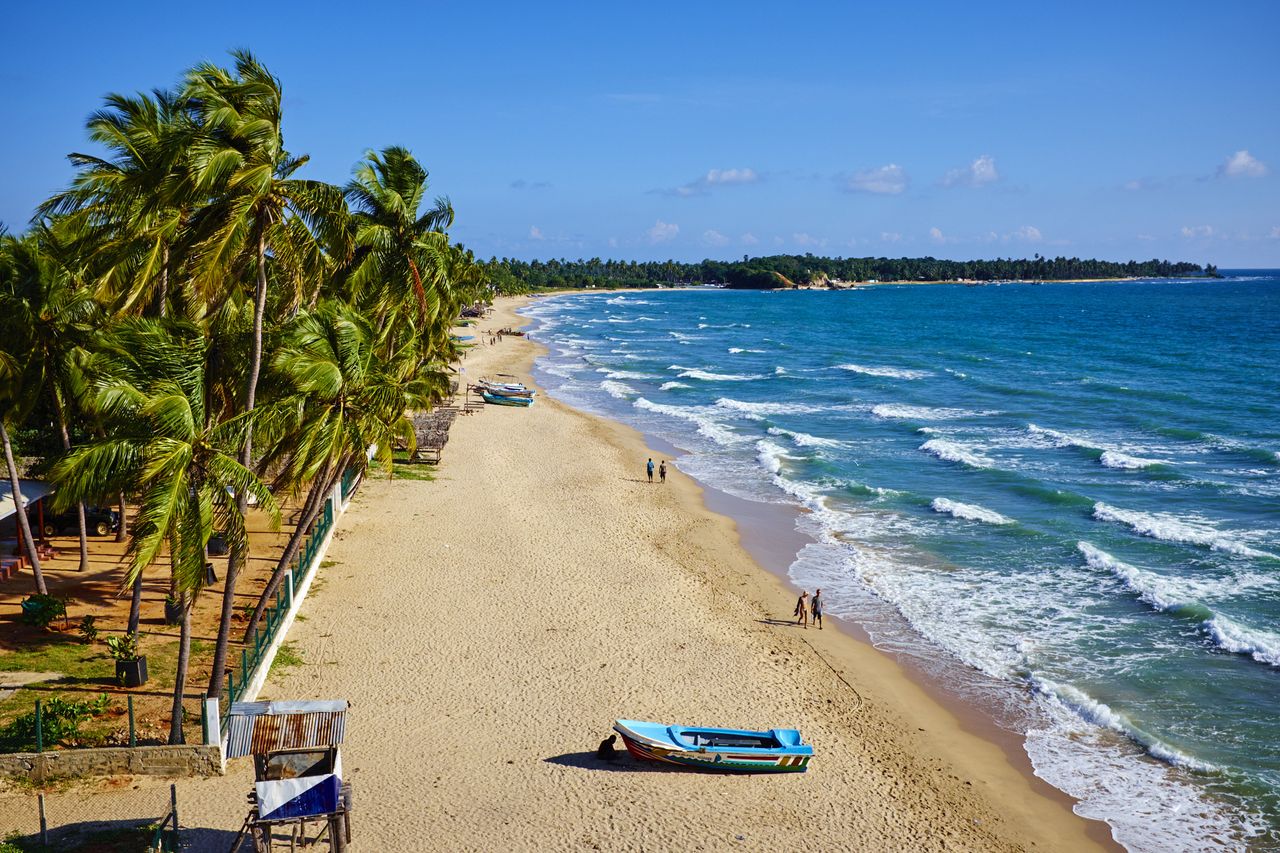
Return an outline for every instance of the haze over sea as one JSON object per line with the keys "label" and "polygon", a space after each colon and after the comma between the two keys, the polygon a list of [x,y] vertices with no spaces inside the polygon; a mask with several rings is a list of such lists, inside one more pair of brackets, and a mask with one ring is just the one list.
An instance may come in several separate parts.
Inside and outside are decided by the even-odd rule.
{"label": "haze over sea", "polygon": [[539,321],[533,336],[550,347],[537,375],[555,397],[631,424],[688,451],[676,461],[681,470],[740,498],[801,507],[796,525],[813,540],[797,554],[789,575],[799,587],[823,589],[828,612],[862,625],[878,645],[908,656],[1020,733],[1037,774],[1081,800],[1080,813],[1107,820],[1129,849],[1280,848],[1280,471],[1280,271],[1226,271],[1227,280],[1045,284],[880,286],[852,291],[756,292],[694,290],[552,296],[525,311]]}

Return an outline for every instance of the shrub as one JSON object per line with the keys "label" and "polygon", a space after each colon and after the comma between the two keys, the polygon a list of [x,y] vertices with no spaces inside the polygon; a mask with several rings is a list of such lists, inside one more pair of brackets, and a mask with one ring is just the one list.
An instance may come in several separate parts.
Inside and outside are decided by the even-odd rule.
{"label": "shrub", "polygon": [[34,594],[22,602],[22,618],[25,623],[46,629],[55,619],[66,615],[66,606],[64,601],[53,596],[40,594]]}
{"label": "shrub", "polygon": [[[48,746],[59,744],[69,744],[80,736],[79,726],[85,719],[105,713],[110,705],[110,698],[105,693],[92,700],[66,700],[55,696],[43,703],[41,724],[44,744]],[[0,728],[0,752],[31,752],[36,748],[36,715],[34,710],[16,718],[8,724]]]}
{"label": "shrub", "polygon": [[79,626],[80,642],[83,644],[90,644],[98,638],[98,630],[96,626],[96,617],[92,615],[85,615]]}
{"label": "shrub", "polygon": [[117,661],[124,662],[138,660],[138,635],[134,633],[108,637],[105,641],[111,657]]}

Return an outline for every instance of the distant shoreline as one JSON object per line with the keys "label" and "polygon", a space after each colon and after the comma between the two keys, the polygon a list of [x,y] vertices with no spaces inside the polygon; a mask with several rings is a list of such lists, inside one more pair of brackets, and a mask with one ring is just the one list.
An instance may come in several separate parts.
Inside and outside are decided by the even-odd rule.
{"label": "distant shoreline", "polygon": [[[602,287],[598,286],[547,288],[532,291],[526,295],[534,298],[553,295],[576,293],[614,293],[717,289],[722,290],[779,292],[803,290],[852,290],[876,287],[904,285],[961,285],[975,287],[1008,284],[1048,284],[1126,282],[1150,280],[1150,276],[1092,278],[974,280],[970,279],[833,282],[772,288],[733,288],[720,283],[697,284],[684,283],[667,286],[643,287],[626,286],[616,287]],[[1222,278],[1204,276],[1162,277],[1179,281],[1222,281]]]}

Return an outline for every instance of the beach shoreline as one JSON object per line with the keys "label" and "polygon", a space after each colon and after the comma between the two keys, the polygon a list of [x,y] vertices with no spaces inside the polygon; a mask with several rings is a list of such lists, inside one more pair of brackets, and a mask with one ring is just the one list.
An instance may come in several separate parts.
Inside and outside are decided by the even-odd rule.
{"label": "beach shoreline", "polygon": [[[995,746],[1003,753],[1004,758],[1021,775],[1035,796],[1042,797],[1070,812],[1077,800],[1036,775],[1032,763],[1023,746],[1023,735],[999,725],[988,709],[980,707],[971,697],[961,696],[909,657],[874,647],[872,640],[858,624],[829,615],[827,620],[835,631],[823,633],[828,643],[819,654],[831,656],[846,668],[868,667],[869,660],[888,661],[895,676],[918,688],[937,709],[965,734]],[[788,569],[800,546],[816,541],[795,527],[803,511],[795,506],[761,504],[732,495],[687,475],[696,492],[697,511],[728,520],[736,544],[756,563],[750,568],[763,578],[755,590],[758,605],[764,599],[786,600],[796,594]],[[623,433],[619,440],[631,439],[645,447],[670,448],[680,455],[687,451],[596,412],[568,407],[583,417],[594,418]],[[1085,833],[1094,844],[1106,849],[1122,850],[1105,822],[1081,817],[1071,812],[1071,816],[1085,825]],[[547,351],[537,340],[531,341],[537,350],[527,365],[521,365],[520,373],[531,374],[534,361]],[[528,298],[516,298],[515,305],[522,307]],[[527,324],[534,321],[514,309]],[[918,284],[961,282],[912,282]]]}

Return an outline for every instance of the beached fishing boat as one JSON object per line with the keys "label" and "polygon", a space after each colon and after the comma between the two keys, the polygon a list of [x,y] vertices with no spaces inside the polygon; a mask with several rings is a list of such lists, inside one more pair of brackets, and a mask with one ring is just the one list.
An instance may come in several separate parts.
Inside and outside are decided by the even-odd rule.
{"label": "beached fishing boat", "polygon": [[481,394],[486,403],[498,405],[517,406],[527,407],[532,405],[533,401],[533,397],[499,395],[486,391]]}
{"label": "beached fishing boat", "polygon": [[536,392],[521,386],[494,385],[494,384],[481,382],[477,387],[483,392],[487,392],[499,396],[522,397],[530,397],[534,396]]}
{"label": "beached fishing boat", "polygon": [[765,732],[732,729],[671,726],[659,723],[617,719],[613,727],[622,737],[629,752],[636,758],[724,772],[762,773],[775,772],[804,772],[813,753],[812,745],[802,743],[800,733],[793,729],[773,729]]}

